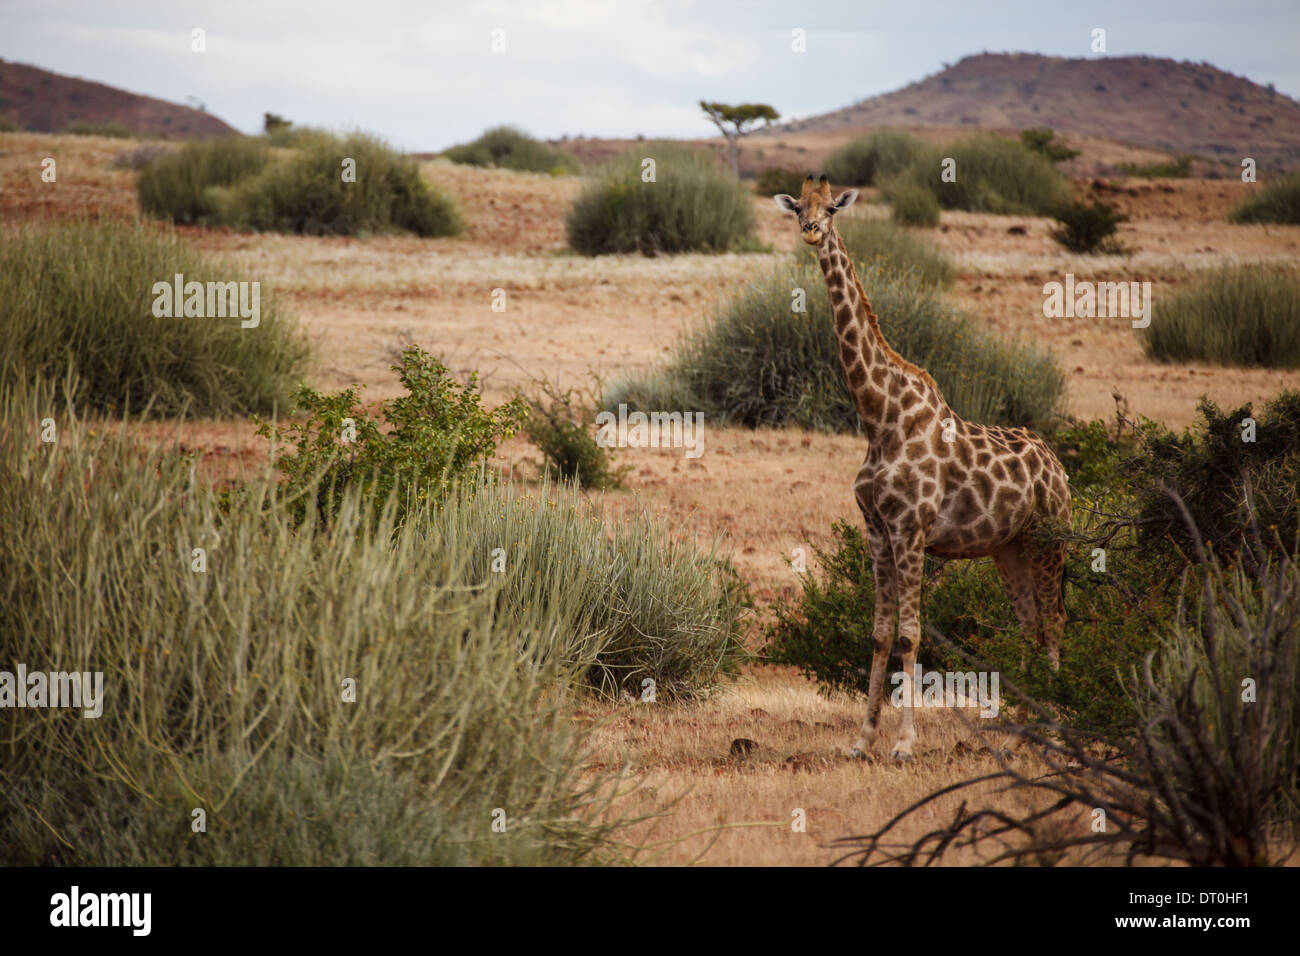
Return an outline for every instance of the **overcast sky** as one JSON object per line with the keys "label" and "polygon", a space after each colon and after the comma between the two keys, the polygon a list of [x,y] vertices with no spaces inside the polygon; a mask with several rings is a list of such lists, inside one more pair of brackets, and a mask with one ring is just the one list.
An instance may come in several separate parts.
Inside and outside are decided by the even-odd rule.
{"label": "overcast sky", "polygon": [[[640,0],[346,0],[0,0],[0,57],[178,102],[195,96],[210,111],[245,132],[259,132],[264,111],[273,111],[299,123],[375,131],[406,150],[434,150],[472,138],[488,126],[509,122],[540,136],[708,136],[714,131],[696,107],[700,99],[768,102],[789,119],[825,112],[919,79],[970,53],[1011,51],[1089,57],[1092,28],[1105,28],[1108,55],[1147,54],[1209,63],[1300,99],[1300,0],[1056,3],[1051,0],[981,4],[959,0],[847,0],[843,2]],[[191,52],[193,29],[206,33],[206,53]],[[806,53],[792,51],[793,30],[806,30]]]}

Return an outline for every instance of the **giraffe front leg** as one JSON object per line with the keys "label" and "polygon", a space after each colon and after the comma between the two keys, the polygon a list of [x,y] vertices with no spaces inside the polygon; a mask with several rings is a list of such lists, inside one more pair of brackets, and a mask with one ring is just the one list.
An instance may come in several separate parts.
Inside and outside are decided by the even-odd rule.
{"label": "giraffe front leg", "polygon": [[896,593],[893,554],[883,528],[867,517],[868,542],[872,558],[874,596],[873,652],[866,713],[859,737],[849,752],[851,757],[862,758],[868,752],[878,732],[887,666],[893,643],[896,617]]}
{"label": "giraffe front leg", "polygon": [[[920,598],[924,557],[923,542],[918,532],[897,539],[894,550],[899,616],[899,643],[905,682],[913,682],[921,637],[920,616]],[[914,709],[918,702],[916,693],[904,694],[899,735],[890,756],[901,761],[911,759],[916,738]]]}
{"label": "giraffe front leg", "polygon": [[893,641],[894,620],[892,602],[887,611],[882,611],[880,599],[877,598],[873,644],[874,643],[866,713],[859,737],[850,751],[850,755],[856,758],[863,758],[869,750],[878,732],[886,672]]}

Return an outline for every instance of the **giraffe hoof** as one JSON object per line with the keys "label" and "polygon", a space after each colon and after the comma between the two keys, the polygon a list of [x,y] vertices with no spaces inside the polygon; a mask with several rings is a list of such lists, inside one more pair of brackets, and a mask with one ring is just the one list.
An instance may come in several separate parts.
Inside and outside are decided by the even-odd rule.
{"label": "giraffe hoof", "polygon": [[913,758],[911,752],[900,748],[895,748],[891,754],[892,759],[901,763],[910,761]]}
{"label": "giraffe hoof", "polygon": [[855,760],[865,760],[867,756],[865,752],[858,747],[855,746],[848,750],[848,757]]}

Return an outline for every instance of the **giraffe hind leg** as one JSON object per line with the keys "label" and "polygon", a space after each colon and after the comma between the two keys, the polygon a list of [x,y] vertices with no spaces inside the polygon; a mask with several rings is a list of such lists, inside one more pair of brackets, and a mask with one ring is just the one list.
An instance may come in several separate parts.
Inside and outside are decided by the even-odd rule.
{"label": "giraffe hind leg", "polygon": [[1064,574],[1067,545],[1065,541],[1055,541],[1041,547],[1034,557],[1032,568],[1035,595],[1043,641],[1050,666],[1054,671],[1059,670],[1060,656],[1060,642],[1063,635],[1065,619],[1064,592]]}
{"label": "giraffe hind leg", "polygon": [[[1023,541],[1016,541],[993,555],[995,564],[1003,581],[1024,636],[1029,641],[1037,643],[1040,639],[1040,621],[1033,569]],[[1014,734],[1002,743],[1001,750],[1007,752],[1017,749],[1024,741]],[[1021,708],[1016,708],[1020,711],[1015,719],[1023,724],[1029,715]],[[1028,661],[1022,655],[1022,665]]]}
{"label": "giraffe hind leg", "polygon": [[1034,573],[1023,543],[1017,540],[992,556],[1005,586],[1015,614],[1021,625],[1023,635],[1030,641],[1039,641],[1039,615]]}

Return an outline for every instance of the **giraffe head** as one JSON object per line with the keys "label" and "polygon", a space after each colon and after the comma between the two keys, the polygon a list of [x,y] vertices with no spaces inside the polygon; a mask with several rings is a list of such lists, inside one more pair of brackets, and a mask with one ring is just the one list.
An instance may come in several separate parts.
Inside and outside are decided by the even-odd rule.
{"label": "giraffe head", "polygon": [[858,196],[858,191],[851,189],[841,193],[839,197],[833,199],[827,177],[823,175],[817,183],[810,175],[804,181],[801,195],[798,200],[788,194],[779,194],[773,197],[778,207],[797,216],[801,237],[811,245],[819,245],[833,232],[831,218],[838,211],[851,206]]}

